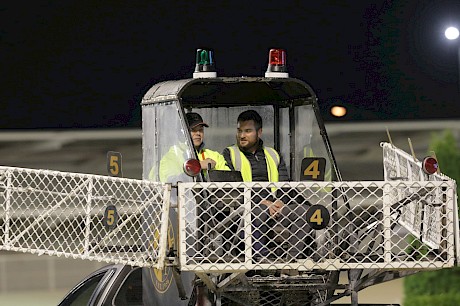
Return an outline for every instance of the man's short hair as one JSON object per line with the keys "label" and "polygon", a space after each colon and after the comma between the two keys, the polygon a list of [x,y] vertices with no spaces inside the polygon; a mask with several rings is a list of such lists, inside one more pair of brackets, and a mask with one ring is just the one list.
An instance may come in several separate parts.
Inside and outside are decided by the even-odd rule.
{"label": "man's short hair", "polygon": [[255,125],[256,130],[260,130],[258,129],[262,128],[262,119],[260,115],[254,110],[248,110],[241,113],[240,114],[237,119],[237,123],[246,121],[253,120]]}

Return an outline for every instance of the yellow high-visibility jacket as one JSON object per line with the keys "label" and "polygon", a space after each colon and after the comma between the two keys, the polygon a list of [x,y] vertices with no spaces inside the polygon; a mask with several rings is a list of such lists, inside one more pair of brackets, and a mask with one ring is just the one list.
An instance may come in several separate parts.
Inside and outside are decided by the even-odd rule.
{"label": "yellow high-visibility jacket", "polygon": [[[236,144],[232,146],[228,147],[232,163],[235,170],[240,171],[245,182],[252,182],[252,172],[251,165],[249,161],[244,154],[238,147]],[[264,146],[263,148],[266,159],[268,178],[270,182],[279,182],[279,177],[278,166],[280,163],[280,157],[277,151],[273,148]]]}
{"label": "yellow high-visibility jacket", "polygon": [[[177,177],[184,173],[183,167],[187,154],[186,154],[188,147],[184,144],[182,144],[172,146],[160,161],[159,174],[160,182],[175,182]],[[197,151],[197,158],[201,161],[207,158],[211,158],[216,162],[216,166],[212,169],[221,170],[230,170],[226,164],[224,157],[219,153],[215,151],[202,147],[198,153]],[[155,167],[152,167],[149,173],[149,179],[154,181],[155,175]]]}

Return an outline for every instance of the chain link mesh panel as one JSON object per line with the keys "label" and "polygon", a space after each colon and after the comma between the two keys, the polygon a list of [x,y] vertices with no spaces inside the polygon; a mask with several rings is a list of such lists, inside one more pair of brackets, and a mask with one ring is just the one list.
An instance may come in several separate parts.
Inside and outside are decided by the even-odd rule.
{"label": "chain link mesh panel", "polygon": [[[328,281],[327,272],[323,276],[320,272],[319,274],[306,274],[299,276],[285,276],[265,275],[255,276],[247,278],[247,283],[238,282],[225,288],[221,293],[223,297],[222,305],[253,305],[276,306],[316,305],[328,299],[325,289],[331,285]],[[334,284],[334,288],[341,287]]]}
{"label": "chain link mesh panel", "polygon": [[234,305],[236,304],[231,302],[241,302],[237,305],[253,305],[276,306],[287,306],[310,305],[311,299],[311,294],[307,291],[298,291],[276,290],[278,291],[270,290],[263,290],[257,291],[248,291],[247,292],[241,291],[236,294],[232,292],[232,294],[228,293],[224,295],[225,299],[224,300],[223,305]]}
{"label": "chain link mesh panel", "polygon": [[[403,206],[400,213],[399,223],[407,229],[414,237],[414,241],[417,237],[423,243],[435,249],[441,242],[441,237],[440,228],[435,224],[442,222],[439,207],[436,203],[443,203],[442,194],[438,192],[433,192],[426,196],[433,205],[424,205],[423,201],[412,201]],[[455,183],[455,181],[441,173],[436,173],[429,175],[423,172],[422,167],[422,162],[416,159],[412,156],[388,143],[381,143],[383,151],[384,176],[386,181],[393,181],[397,180],[410,181],[451,181]],[[392,196],[397,198],[401,201],[410,197],[416,197],[420,195],[411,195],[411,190],[393,189]],[[457,213],[454,216],[454,227],[455,233],[458,233]],[[454,199],[454,211],[457,212],[457,204]]]}
{"label": "chain link mesh panel", "polygon": [[[249,183],[179,183],[180,237],[180,262],[182,270],[214,272],[281,269],[304,271],[315,269],[335,270],[344,269],[379,268],[388,269],[414,268],[419,269],[449,267],[454,265],[454,245],[455,185],[455,181],[404,181],[386,182],[355,182]],[[410,204],[417,207],[424,213],[418,214],[421,231],[416,235],[405,225],[406,211],[410,210]],[[271,215],[269,207],[261,201],[281,199],[285,204],[282,210],[275,215]],[[415,239],[421,243],[413,243]]]}
{"label": "chain link mesh panel", "polygon": [[112,263],[121,263],[139,266],[153,266],[161,268],[164,264],[170,186],[146,181],[102,176],[8,167],[0,167],[0,249],[7,250],[101,261]]}

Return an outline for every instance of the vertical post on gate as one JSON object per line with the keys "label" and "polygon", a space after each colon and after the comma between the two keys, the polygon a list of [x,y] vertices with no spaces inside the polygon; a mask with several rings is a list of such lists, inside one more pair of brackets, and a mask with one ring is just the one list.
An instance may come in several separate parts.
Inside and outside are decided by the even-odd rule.
{"label": "vertical post on gate", "polygon": [[86,194],[86,207],[85,211],[86,215],[85,226],[86,226],[85,231],[85,237],[84,239],[85,243],[84,250],[84,254],[87,255],[89,254],[90,241],[91,223],[91,210],[92,196],[93,180],[92,178],[88,178],[89,182],[88,183],[88,190]]}
{"label": "vertical post on gate", "polygon": [[245,264],[247,269],[247,264],[252,264],[252,243],[253,245],[252,238],[253,240],[252,233],[252,221],[251,188],[246,185],[244,191],[244,236]]}
{"label": "vertical post on gate", "polygon": [[384,246],[384,263],[390,263],[391,261],[391,222],[391,188],[394,188],[386,181],[383,186],[383,224]]}
{"label": "vertical post on gate", "polygon": [[5,225],[4,242],[5,247],[9,247],[10,239],[9,240],[10,230],[10,225],[9,227],[10,221],[11,200],[12,183],[12,179],[11,181],[12,172],[11,171],[7,171],[7,188],[5,206],[5,218],[4,223]]}
{"label": "vertical post on gate", "polygon": [[[166,255],[168,243],[168,238],[169,216],[170,203],[171,189],[171,184],[165,184],[163,188],[163,203],[161,220],[160,231],[158,262],[156,264],[155,268],[162,270],[165,266]],[[180,198],[181,192],[181,186],[179,186],[179,190],[178,203],[183,203],[183,199]],[[179,218],[179,224],[184,221],[180,218]],[[181,260],[181,264],[182,263],[186,262]]]}
{"label": "vertical post on gate", "polygon": [[452,232],[454,237],[448,244],[453,244],[453,250],[455,253],[456,259],[454,255],[453,259],[456,261],[458,267],[460,264],[460,237],[458,211],[458,207],[456,189],[456,182],[451,180],[447,182],[451,185],[447,188],[447,200],[452,200],[452,205],[447,204],[447,212],[450,206],[452,210],[453,218],[449,219],[453,221],[453,226],[451,222],[447,233]]}

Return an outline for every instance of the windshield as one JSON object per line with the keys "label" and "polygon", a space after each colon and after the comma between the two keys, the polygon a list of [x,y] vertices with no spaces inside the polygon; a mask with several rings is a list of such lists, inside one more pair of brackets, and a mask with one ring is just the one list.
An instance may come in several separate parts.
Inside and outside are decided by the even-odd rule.
{"label": "windshield", "polygon": [[[331,181],[331,164],[327,150],[320,132],[320,128],[313,109],[312,105],[302,105],[293,107],[292,120],[292,127],[290,120],[290,108],[285,108],[275,109],[274,105],[263,105],[261,106],[243,106],[219,108],[192,108],[191,111],[199,113],[205,122],[209,124],[209,128],[205,128],[205,144],[207,148],[220,152],[225,148],[236,143],[237,119],[239,114],[244,111],[249,109],[256,110],[261,116],[263,120],[263,132],[261,138],[266,146],[274,147],[281,153],[290,174],[290,179],[296,181],[300,180],[300,168],[303,157],[324,157],[326,160],[326,166],[324,180]],[[294,150],[291,160],[291,150]],[[279,133],[279,137],[275,136]]]}
{"label": "windshield", "polygon": [[159,181],[165,183],[176,183],[179,181],[185,182],[192,181],[192,178],[186,175],[183,170],[183,165],[186,159],[194,158],[194,154],[190,148],[190,139],[180,115],[177,101],[172,102],[151,104],[143,107],[143,178],[154,181]]}
{"label": "windshield", "polygon": [[324,140],[320,132],[319,124],[315,115],[312,105],[304,105],[295,108],[294,114],[295,126],[295,169],[294,174],[295,172],[294,180],[300,180],[300,173],[302,158],[319,157],[325,158],[326,162],[324,174],[324,181],[332,181],[331,168],[332,163],[331,163],[328,152],[326,148]]}
{"label": "windshield", "polygon": [[220,152],[227,147],[236,143],[237,119],[239,114],[242,112],[250,109],[255,110],[260,114],[263,120],[263,132],[262,139],[265,145],[274,147],[274,129],[273,125],[274,119],[274,114],[273,107],[269,105],[269,106],[234,107],[226,108],[210,108],[192,109],[192,111],[201,114],[205,122],[208,123],[209,127],[205,129],[205,144],[207,148]]}

